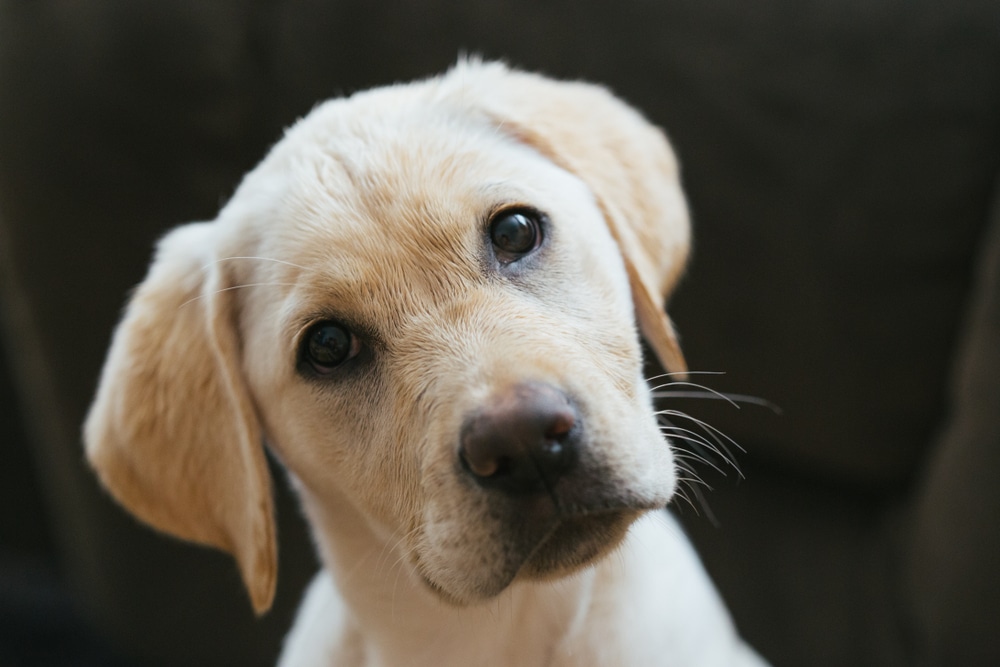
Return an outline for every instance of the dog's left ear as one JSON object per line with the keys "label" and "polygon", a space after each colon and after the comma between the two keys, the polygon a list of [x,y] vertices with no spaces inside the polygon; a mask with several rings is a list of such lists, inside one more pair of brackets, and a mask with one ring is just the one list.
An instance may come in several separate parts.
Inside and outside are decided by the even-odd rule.
{"label": "dog's left ear", "polygon": [[563,168],[578,176],[592,191],[619,246],[629,277],[637,320],[641,332],[667,371],[684,376],[688,370],[672,324],[664,310],[666,297],[673,288],[686,263],[690,238],[690,229],[687,206],[680,187],[678,163],[663,133],[634,110],[600,87],[582,83],[558,82],[536,75],[512,71],[501,64],[460,63],[449,75],[465,101],[484,111],[501,130],[530,145]]}

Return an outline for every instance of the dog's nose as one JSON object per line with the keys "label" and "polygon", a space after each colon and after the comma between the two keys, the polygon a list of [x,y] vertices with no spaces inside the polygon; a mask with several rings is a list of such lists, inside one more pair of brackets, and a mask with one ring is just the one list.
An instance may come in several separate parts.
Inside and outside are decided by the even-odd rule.
{"label": "dog's nose", "polygon": [[461,432],[459,456],[464,466],[480,486],[497,489],[509,494],[537,493],[550,489],[562,475],[572,468],[577,459],[580,427],[577,413],[566,394],[550,385],[538,381],[514,385],[492,396],[490,405],[477,410],[466,419]]}

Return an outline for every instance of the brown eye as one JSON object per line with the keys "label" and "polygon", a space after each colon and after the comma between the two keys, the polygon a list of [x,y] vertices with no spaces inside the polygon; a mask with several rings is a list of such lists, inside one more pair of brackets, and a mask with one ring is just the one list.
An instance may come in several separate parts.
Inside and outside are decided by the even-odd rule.
{"label": "brown eye", "polygon": [[539,245],[542,237],[540,224],[537,214],[525,211],[507,211],[499,213],[492,221],[490,227],[490,237],[498,257],[502,262],[512,262],[536,249]]}
{"label": "brown eye", "polygon": [[322,321],[312,326],[304,338],[301,353],[301,360],[309,368],[318,374],[323,375],[328,374],[347,361],[357,355],[361,348],[360,340],[350,330],[336,322],[328,321]]}

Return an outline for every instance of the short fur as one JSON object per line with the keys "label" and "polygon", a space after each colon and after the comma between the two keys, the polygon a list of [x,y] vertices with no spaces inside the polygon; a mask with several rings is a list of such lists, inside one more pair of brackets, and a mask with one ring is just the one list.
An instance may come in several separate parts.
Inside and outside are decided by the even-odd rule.
{"label": "short fur", "polygon": [[[85,429],[87,456],[107,488],[127,508],[158,529],[232,553],[258,613],[270,607],[276,584],[275,528],[263,441],[287,468],[310,520],[324,568],[311,587],[282,655],[282,665],[753,665],[761,662],[743,643],[678,527],[663,510],[678,483],[670,447],[660,431],[643,376],[638,328],[668,370],[683,375],[686,367],[663,304],[682,272],[689,246],[689,225],[675,158],[662,133],[599,86],[555,81],[473,61],[428,81],[379,89],[323,104],[288,131],[212,222],[187,225],[167,235],[117,330]],[[585,433],[580,465],[531,510],[471,481],[457,461],[459,429],[467,416],[509,386],[542,381],[572,397]],[[508,268],[491,260],[487,220],[498,208],[517,205],[542,210],[548,219],[543,247]],[[357,361],[328,379],[302,372],[299,341],[310,324],[330,318],[346,323],[365,341]]]}

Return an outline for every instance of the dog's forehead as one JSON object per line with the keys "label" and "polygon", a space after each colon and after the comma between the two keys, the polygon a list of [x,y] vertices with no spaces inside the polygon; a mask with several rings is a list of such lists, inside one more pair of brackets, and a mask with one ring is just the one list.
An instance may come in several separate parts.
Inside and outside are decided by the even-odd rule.
{"label": "dog's forehead", "polygon": [[343,303],[377,300],[399,309],[398,299],[430,305],[484,281],[482,266],[486,250],[489,215],[503,206],[540,204],[546,201],[556,167],[530,148],[486,126],[433,107],[410,107],[387,112],[321,113],[285,138],[283,166],[287,171],[278,222],[264,228],[262,254],[305,269],[293,280],[309,300]]}
{"label": "dog's forehead", "polygon": [[459,137],[410,123],[403,127],[368,128],[366,135],[351,134],[335,138],[324,148],[305,156],[289,186],[286,224],[287,242],[322,248],[344,261],[354,255],[376,253],[381,257],[388,253],[399,261],[455,258],[461,255],[482,217],[482,207],[497,191],[498,166],[502,164],[495,153],[480,146],[485,137],[463,143]]}

